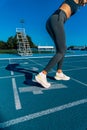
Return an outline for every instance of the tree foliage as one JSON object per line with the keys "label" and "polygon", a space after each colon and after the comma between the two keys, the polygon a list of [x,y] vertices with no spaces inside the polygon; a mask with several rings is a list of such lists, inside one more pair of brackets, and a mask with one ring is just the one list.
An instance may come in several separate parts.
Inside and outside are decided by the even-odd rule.
{"label": "tree foliage", "polygon": [[[14,36],[10,36],[7,41],[8,42],[0,41],[0,49],[17,49],[17,36],[16,35]],[[31,48],[37,48],[37,47],[32,41],[31,36],[30,38],[27,34],[27,38],[29,42]]]}
{"label": "tree foliage", "polygon": [[37,47],[32,41],[31,36],[30,38],[27,34],[27,38],[29,42],[31,48],[37,48]]}
{"label": "tree foliage", "polygon": [[0,41],[0,49],[7,49],[7,45],[6,42],[2,41]]}

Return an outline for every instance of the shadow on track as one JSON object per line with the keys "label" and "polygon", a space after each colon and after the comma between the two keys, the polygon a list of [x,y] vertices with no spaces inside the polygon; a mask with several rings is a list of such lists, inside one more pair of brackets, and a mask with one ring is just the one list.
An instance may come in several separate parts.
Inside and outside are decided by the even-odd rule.
{"label": "shadow on track", "polygon": [[[28,69],[20,68],[20,65],[18,64],[8,64],[6,68],[6,70],[16,72],[21,73],[25,75],[25,79],[24,84],[33,86],[42,87],[41,85],[33,80],[32,80],[34,75],[39,73],[37,72],[39,71],[36,71]],[[46,77],[50,79],[52,80],[55,80],[54,77],[48,76]]]}

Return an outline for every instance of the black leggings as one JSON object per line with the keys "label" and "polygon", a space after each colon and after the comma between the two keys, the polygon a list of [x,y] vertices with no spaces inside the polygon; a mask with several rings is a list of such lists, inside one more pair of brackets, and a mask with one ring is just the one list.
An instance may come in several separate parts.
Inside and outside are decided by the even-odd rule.
{"label": "black leggings", "polygon": [[57,70],[60,69],[62,69],[62,65],[66,49],[66,42],[64,28],[64,24],[67,18],[66,19],[66,15],[65,12],[61,10],[57,10],[57,12],[56,12],[51,16],[50,17],[47,21],[46,26],[46,28],[48,32],[53,40],[55,44],[56,49],[56,53],[53,57],[49,62],[45,68],[43,69],[47,72],[49,72],[49,70],[53,68],[55,64],[56,65],[57,63]]}

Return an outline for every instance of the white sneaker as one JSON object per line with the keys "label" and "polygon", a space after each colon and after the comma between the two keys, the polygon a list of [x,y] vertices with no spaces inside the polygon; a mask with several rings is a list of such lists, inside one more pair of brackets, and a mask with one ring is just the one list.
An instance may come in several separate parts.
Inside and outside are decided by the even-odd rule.
{"label": "white sneaker", "polygon": [[69,77],[62,73],[58,73],[57,71],[55,78],[57,80],[70,80],[70,77]]}
{"label": "white sneaker", "polygon": [[52,85],[51,84],[47,82],[46,75],[41,72],[42,73],[39,73],[36,77],[35,75],[35,80],[44,87],[47,88],[48,88]]}

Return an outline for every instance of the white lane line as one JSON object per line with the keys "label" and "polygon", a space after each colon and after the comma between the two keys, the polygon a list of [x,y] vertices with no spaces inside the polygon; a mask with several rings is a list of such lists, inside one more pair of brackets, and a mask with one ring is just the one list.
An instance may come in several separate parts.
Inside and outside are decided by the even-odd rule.
{"label": "white lane line", "polygon": [[0,79],[5,79],[17,77],[21,77],[25,75],[13,75],[11,76],[4,76],[0,77]]}
{"label": "white lane line", "polygon": [[14,74],[14,72],[12,70],[11,73],[12,77]]}
{"label": "white lane line", "polygon": [[87,54],[80,54],[82,55],[77,54],[75,55],[67,55],[64,57],[82,57],[87,56]]}
{"label": "white lane line", "polygon": [[[54,55],[50,56],[37,56],[39,57],[35,56],[29,56],[25,57],[27,56],[18,57],[14,57],[14,58],[12,57],[8,58],[10,57],[6,58],[0,58],[0,62],[2,60],[23,60],[27,59],[25,60],[30,59],[35,59],[46,58],[50,58]],[[64,57],[82,57],[87,56],[87,54],[83,54],[79,55],[67,55]]]}
{"label": "white lane line", "polygon": [[[16,83],[15,77],[13,77],[12,80],[13,93],[14,97],[15,106],[16,110],[18,110],[22,108],[19,96]],[[11,72],[11,76],[14,76],[14,72],[12,70]],[[11,60],[9,60],[9,63],[11,63]]]}
{"label": "white lane line", "polygon": [[64,62],[67,64],[70,63],[70,64],[73,63],[80,63],[87,62],[87,60],[78,60],[80,61],[76,60],[72,61],[69,60]]}
{"label": "white lane line", "polygon": [[12,78],[12,85],[13,89],[14,99],[16,110],[22,109],[22,108],[19,96],[16,84],[15,78]]}
{"label": "white lane line", "polygon": [[[79,68],[76,68],[64,70],[62,71],[69,71],[80,70],[87,69],[87,67],[83,67]],[[30,60],[30,61],[40,66],[44,67],[45,66],[33,60],[28,59]],[[55,70],[53,69],[50,71],[55,72]]]}
{"label": "white lane line", "polygon": [[[42,67],[44,67],[44,65],[37,62],[33,60],[28,59],[30,60],[29,61],[33,62],[33,63]],[[52,72],[55,72],[54,69],[51,69]]]}
{"label": "white lane line", "polygon": [[87,99],[83,99],[81,100],[75,101],[67,104],[52,108],[38,112],[31,114],[26,115],[18,118],[14,119],[1,123],[0,124],[0,128],[4,128],[9,127],[13,125],[15,125],[19,123],[23,123],[23,122],[31,120],[44,116],[57,112],[63,110],[74,107],[80,105],[87,103]]}
{"label": "white lane line", "polygon": [[31,57],[33,56],[26,56],[28,57],[24,56],[22,57],[16,57],[12,58],[14,57],[10,58],[0,58],[0,61],[5,60],[9,60],[11,64],[12,61],[10,60],[23,60],[34,59],[38,59],[43,58],[41,59],[45,58],[43,59],[47,58],[51,58],[53,56],[37,56],[39,57],[35,56]]}
{"label": "white lane line", "polygon": [[80,68],[76,68],[64,70],[62,71],[71,71],[78,70],[82,70],[87,69],[87,67],[82,67]]}
{"label": "white lane line", "polygon": [[66,88],[68,87],[62,84],[60,84],[52,83],[52,86],[49,88],[48,89],[34,86],[24,87],[20,87],[19,89],[20,93],[31,92],[34,94],[43,94],[43,91],[51,90],[60,89]]}
{"label": "white lane line", "polygon": [[43,64],[41,64],[33,60],[29,60],[31,59],[28,60],[40,66],[44,67]]}
{"label": "white lane line", "polygon": [[72,78],[71,77],[72,80],[82,85],[87,86],[87,84],[84,83],[76,79]]}

